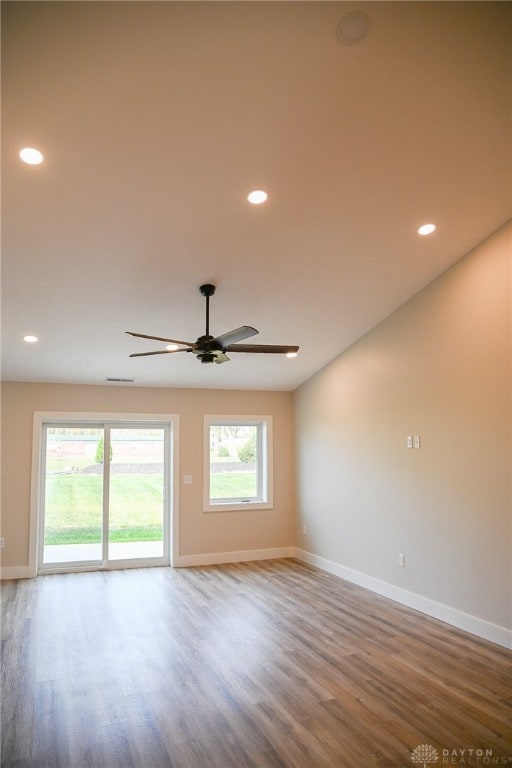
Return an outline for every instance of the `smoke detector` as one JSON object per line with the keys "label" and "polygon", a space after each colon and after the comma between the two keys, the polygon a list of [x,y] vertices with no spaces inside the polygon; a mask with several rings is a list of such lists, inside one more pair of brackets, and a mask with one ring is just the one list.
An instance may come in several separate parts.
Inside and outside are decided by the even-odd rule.
{"label": "smoke detector", "polygon": [[363,41],[367,36],[371,28],[371,23],[367,15],[361,11],[356,11],[347,14],[341,18],[336,28],[336,34],[338,41],[344,45],[354,45]]}

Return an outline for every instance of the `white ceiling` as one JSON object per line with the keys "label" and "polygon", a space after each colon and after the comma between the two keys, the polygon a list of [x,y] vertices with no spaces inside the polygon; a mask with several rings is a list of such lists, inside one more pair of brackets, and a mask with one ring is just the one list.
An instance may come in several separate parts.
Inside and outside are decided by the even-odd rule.
{"label": "white ceiling", "polygon": [[[507,2],[346,3],[330,2],[3,2],[3,193],[2,328],[4,380],[104,383],[107,377],[135,378],[135,386],[294,389],[511,217],[511,4]],[[217,284],[210,327],[215,335],[246,323],[260,329],[255,343],[301,344],[299,357],[233,354],[225,365],[202,365],[191,355],[167,355],[129,359],[129,353],[161,349],[161,343],[127,337],[126,330],[193,341],[204,332],[204,301],[197,288],[204,281]],[[335,30],[344,14],[363,9],[372,24],[367,38],[357,45],[342,45]],[[17,159],[20,147],[41,148],[46,161],[39,167],[26,166]],[[246,193],[261,186],[269,192],[269,202],[257,209],[246,204]],[[439,227],[431,238],[418,237],[416,227],[431,220]],[[30,346],[21,340],[28,332],[41,338]]]}

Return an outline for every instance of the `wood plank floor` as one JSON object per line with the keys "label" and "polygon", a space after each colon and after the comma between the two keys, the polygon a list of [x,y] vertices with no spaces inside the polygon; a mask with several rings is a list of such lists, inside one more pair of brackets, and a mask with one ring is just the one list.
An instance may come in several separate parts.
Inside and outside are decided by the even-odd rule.
{"label": "wood plank floor", "polygon": [[[2,768],[262,768],[371,768],[428,766],[437,765],[512,765],[512,653],[291,559],[261,562],[174,570],[163,568],[43,576],[37,579],[6,582],[3,588],[3,683]],[[412,751],[421,744],[431,747],[426,763],[413,760]]]}

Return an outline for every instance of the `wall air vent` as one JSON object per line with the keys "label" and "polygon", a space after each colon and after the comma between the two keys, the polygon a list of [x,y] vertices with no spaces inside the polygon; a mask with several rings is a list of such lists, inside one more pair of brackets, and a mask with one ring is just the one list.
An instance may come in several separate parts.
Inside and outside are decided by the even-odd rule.
{"label": "wall air vent", "polygon": [[105,379],[107,382],[122,383],[133,383],[135,380],[132,378],[124,378],[110,377]]}

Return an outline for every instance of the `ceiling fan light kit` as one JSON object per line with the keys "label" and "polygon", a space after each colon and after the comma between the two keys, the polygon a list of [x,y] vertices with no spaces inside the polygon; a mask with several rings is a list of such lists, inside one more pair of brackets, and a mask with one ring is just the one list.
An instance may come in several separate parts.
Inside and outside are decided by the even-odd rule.
{"label": "ceiling fan light kit", "polygon": [[165,342],[169,345],[166,349],[155,351],[131,354],[130,357],[137,357],[164,354],[173,354],[179,352],[193,352],[202,364],[220,364],[230,360],[226,352],[262,353],[281,354],[295,357],[300,347],[292,345],[262,345],[240,344],[239,342],[258,334],[258,330],[250,326],[242,326],[215,337],[210,334],[209,299],[215,292],[215,285],[208,283],[200,286],[199,290],[206,300],[206,325],[205,334],[197,338],[196,342],[189,342],[127,331],[131,336]]}

